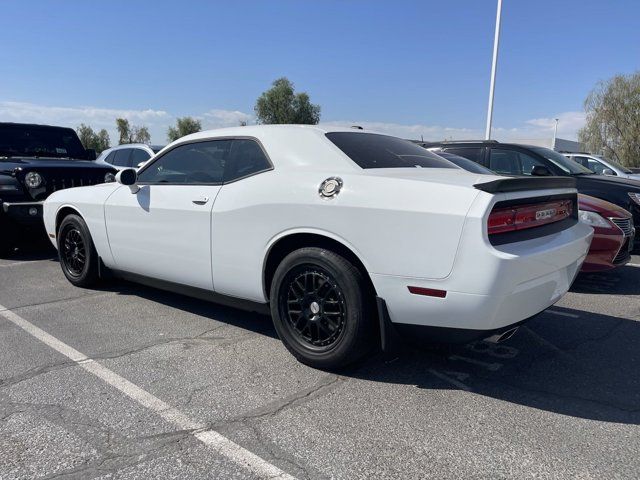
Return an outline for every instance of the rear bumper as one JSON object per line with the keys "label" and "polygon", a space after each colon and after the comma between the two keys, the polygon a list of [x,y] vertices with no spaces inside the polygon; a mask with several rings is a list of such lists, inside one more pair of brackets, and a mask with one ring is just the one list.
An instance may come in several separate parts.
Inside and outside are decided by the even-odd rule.
{"label": "rear bumper", "polygon": [[[548,236],[498,247],[486,246],[459,250],[451,275],[445,279],[434,280],[372,274],[371,277],[379,297],[385,299],[391,323],[398,324],[484,331],[489,336],[494,330],[513,325],[536,315],[558,301],[569,289],[586,256],[592,236],[592,228],[578,223],[569,229]],[[412,294],[408,291],[409,286],[447,291],[444,298]]]}

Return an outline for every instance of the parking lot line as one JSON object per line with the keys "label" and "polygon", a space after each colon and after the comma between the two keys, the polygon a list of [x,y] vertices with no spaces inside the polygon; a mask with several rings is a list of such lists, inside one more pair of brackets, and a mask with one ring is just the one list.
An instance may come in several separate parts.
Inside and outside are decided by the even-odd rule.
{"label": "parking lot line", "polygon": [[0,264],[0,268],[4,268],[16,266],[26,265],[34,263],[40,262],[43,260],[29,260],[25,261],[13,262],[4,264]]}
{"label": "parking lot line", "polygon": [[631,263],[627,263],[626,265],[625,263],[625,266],[636,267],[640,267],[640,264]]}
{"label": "parking lot line", "polygon": [[213,429],[207,429],[205,425],[195,422],[182,412],[172,407],[160,399],[65,343],[29,322],[14,312],[0,305],[0,315],[51,348],[57,351],[71,360],[88,372],[91,373],[118,390],[145,408],[156,413],[179,430],[189,430],[194,437],[217,452],[261,478],[295,480],[295,478],[277,467],[225,437]]}

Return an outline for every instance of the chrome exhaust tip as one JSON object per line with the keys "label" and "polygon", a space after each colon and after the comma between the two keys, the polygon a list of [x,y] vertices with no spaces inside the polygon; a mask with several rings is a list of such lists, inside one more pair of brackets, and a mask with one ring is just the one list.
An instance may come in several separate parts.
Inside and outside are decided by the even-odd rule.
{"label": "chrome exhaust tip", "polygon": [[518,329],[520,327],[515,327],[513,328],[498,334],[493,335],[485,339],[484,341],[491,343],[501,343],[511,338],[515,333]]}

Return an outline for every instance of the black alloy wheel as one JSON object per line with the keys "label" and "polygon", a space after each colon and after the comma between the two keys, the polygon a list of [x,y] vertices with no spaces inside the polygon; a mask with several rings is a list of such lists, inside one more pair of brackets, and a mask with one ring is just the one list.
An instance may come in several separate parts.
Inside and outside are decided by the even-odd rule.
{"label": "black alloy wheel", "polygon": [[62,248],[60,254],[63,265],[71,276],[80,277],[87,265],[87,254],[85,244],[80,231],[74,225],[70,225],[64,230],[62,230]]}
{"label": "black alloy wheel", "polygon": [[338,341],[344,329],[346,318],[346,307],[343,293],[333,277],[325,270],[314,265],[306,264],[289,271],[283,282],[287,291],[280,299],[283,303],[280,307],[282,311],[286,313],[287,324],[297,340],[308,347],[319,351],[328,349]]}

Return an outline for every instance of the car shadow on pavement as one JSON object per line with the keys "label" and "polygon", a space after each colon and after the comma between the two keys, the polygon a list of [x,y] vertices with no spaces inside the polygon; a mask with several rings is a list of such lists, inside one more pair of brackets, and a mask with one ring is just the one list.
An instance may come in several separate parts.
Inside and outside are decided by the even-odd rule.
{"label": "car shadow on pavement", "polygon": [[572,292],[580,293],[595,294],[630,295],[640,295],[640,268],[636,267],[629,267],[625,266],[613,270],[594,273],[583,273],[579,274],[571,288]]}
{"label": "car shadow on pavement", "polygon": [[423,389],[456,389],[542,410],[585,419],[631,424],[640,424],[640,333],[640,322],[627,319],[555,307],[554,311],[565,315],[544,313],[530,322],[505,343],[496,345],[481,341],[440,351],[403,346],[395,358],[380,354],[343,375],[371,381],[414,385]]}
{"label": "car shadow on pavement", "polygon": [[95,289],[101,291],[106,291],[116,293],[120,295],[133,295],[196,315],[272,338],[278,338],[270,317],[263,314],[238,309],[164,290],[120,279],[110,279],[105,281]]}

